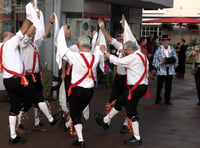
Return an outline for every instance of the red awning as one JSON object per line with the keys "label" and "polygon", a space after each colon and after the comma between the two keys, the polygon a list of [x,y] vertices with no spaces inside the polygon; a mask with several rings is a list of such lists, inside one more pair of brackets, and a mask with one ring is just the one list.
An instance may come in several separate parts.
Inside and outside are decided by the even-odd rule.
{"label": "red awning", "polygon": [[142,22],[144,23],[200,23],[200,20],[196,19],[189,18],[183,17],[174,17],[172,18],[164,18],[160,19],[148,20]]}

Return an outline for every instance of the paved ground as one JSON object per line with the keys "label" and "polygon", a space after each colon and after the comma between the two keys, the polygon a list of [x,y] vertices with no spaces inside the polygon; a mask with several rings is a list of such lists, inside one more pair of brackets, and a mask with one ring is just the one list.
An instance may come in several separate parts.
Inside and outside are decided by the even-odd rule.
{"label": "paved ground", "polygon": [[[94,111],[104,112],[104,106],[110,94],[110,88],[102,87],[97,89],[91,102],[90,108],[91,112],[89,121],[85,121],[83,133],[86,141],[86,148],[124,148],[129,147],[152,148],[200,148],[200,142],[199,138],[200,134],[200,107],[196,106],[197,98],[195,86],[193,77],[189,74],[189,67],[184,80],[174,79],[173,83],[172,98],[173,106],[159,105],[154,105],[154,100],[156,88],[156,81],[150,81],[150,90],[152,97],[151,99],[143,98],[142,99],[139,106],[139,110],[141,135],[143,139],[143,144],[139,146],[132,145],[128,146],[123,145],[123,140],[129,138],[130,134],[123,135],[119,134],[119,130],[121,127],[123,121],[122,117],[122,113],[113,119],[109,130],[105,131],[96,125],[94,118]],[[14,145],[8,144],[8,139],[9,133],[7,128],[8,122],[8,117],[9,103],[0,103],[0,115],[1,119],[0,130],[0,147],[5,148],[12,147],[19,148],[29,148],[36,147],[41,148],[45,147],[52,148],[62,148],[64,147],[71,148],[71,142],[77,138],[75,137],[70,137],[68,132],[64,131],[62,126],[58,124],[54,127],[50,127],[50,126],[45,118],[42,119],[48,130],[47,132],[43,133],[32,131],[32,125],[33,121],[31,109],[29,119],[25,123],[25,127],[30,130],[30,134],[25,136],[28,140],[26,144],[22,145],[20,144]],[[58,105],[57,101],[52,101],[53,110],[54,112],[58,110]]]}

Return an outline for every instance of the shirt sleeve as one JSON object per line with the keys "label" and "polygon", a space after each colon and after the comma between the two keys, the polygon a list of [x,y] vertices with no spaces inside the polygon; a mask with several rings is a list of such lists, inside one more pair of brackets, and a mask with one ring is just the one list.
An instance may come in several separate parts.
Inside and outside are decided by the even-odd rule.
{"label": "shirt sleeve", "polygon": [[41,36],[38,40],[34,41],[35,46],[39,48],[44,42],[44,38]]}
{"label": "shirt sleeve", "polygon": [[78,58],[79,53],[71,51],[69,48],[66,50],[64,57],[62,58],[67,61],[71,64],[74,64],[77,60],[77,56]]}
{"label": "shirt sleeve", "polygon": [[18,46],[19,46],[21,41],[24,37],[24,36],[21,31],[19,31],[15,34],[17,35],[15,35],[10,39],[6,42],[6,47],[11,50],[13,49],[18,50]]}
{"label": "shirt sleeve", "polygon": [[31,37],[28,37],[26,34],[25,36],[20,43],[20,47],[23,49],[27,47],[31,42]]}
{"label": "shirt sleeve", "polygon": [[110,44],[114,46],[118,51],[122,49],[123,49],[123,47],[122,43],[113,38],[112,39],[112,40]]}
{"label": "shirt sleeve", "polygon": [[131,62],[133,61],[134,57],[129,55],[130,56],[122,57],[124,58],[119,58],[113,55],[111,55],[110,58],[110,62],[116,65],[118,65],[124,67],[129,67]]}

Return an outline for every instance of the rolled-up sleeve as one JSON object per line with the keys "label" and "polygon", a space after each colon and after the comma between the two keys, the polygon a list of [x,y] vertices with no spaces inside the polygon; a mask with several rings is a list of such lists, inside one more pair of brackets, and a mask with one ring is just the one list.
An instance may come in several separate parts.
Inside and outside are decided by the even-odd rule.
{"label": "rolled-up sleeve", "polygon": [[119,50],[123,49],[123,47],[122,43],[113,38],[112,39],[112,40],[110,44],[114,46],[117,50]]}
{"label": "rolled-up sleeve", "polygon": [[116,65],[118,65],[124,67],[128,67],[130,62],[133,60],[130,56],[122,57],[124,58],[119,58],[113,55],[111,55],[110,58],[110,62]]}

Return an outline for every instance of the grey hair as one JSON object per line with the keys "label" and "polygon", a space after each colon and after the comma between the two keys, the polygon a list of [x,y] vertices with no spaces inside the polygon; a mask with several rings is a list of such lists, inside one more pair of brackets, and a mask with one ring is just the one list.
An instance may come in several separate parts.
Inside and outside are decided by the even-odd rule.
{"label": "grey hair", "polygon": [[128,41],[124,43],[124,48],[125,50],[129,48],[134,51],[137,50],[136,42]]}
{"label": "grey hair", "polygon": [[80,47],[89,48],[90,48],[90,39],[86,36],[83,35],[79,37],[78,40]]}

